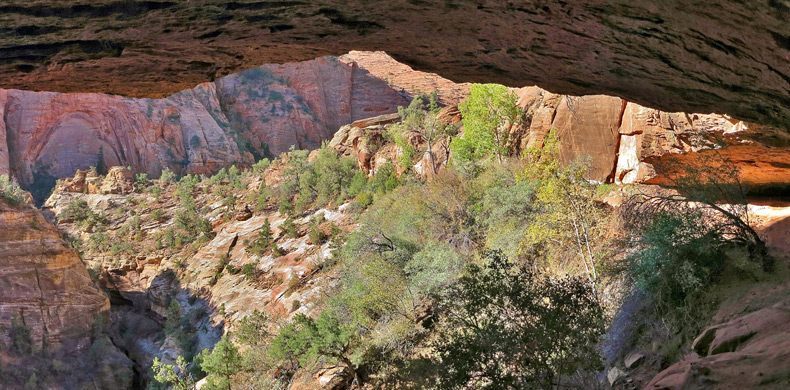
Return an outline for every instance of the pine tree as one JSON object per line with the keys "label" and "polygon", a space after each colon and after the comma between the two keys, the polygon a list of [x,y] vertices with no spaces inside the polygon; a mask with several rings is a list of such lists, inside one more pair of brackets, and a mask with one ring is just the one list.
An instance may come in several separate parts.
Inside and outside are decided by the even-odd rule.
{"label": "pine tree", "polygon": [[103,149],[103,145],[102,147],[100,147],[99,153],[97,157],[96,170],[99,175],[107,175],[108,171],[108,168],[105,161]]}
{"label": "pine tree", "polygon": [[201,353],[202,361],[201,368],[208,374],[205,389],[210,390],[231,390],[232,377],[242,369],[242,360],[238,350],[226,336],[223,336],[210,353],[205,348]]}

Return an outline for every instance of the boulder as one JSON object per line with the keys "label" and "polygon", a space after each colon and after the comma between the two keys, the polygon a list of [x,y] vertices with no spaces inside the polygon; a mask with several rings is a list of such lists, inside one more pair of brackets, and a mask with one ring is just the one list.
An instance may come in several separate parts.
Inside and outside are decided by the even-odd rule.
{"label": "boulder", "polygon": [[610,386],[614,386],[617,382],[626,377],[626,373],[621,369],[617,367],[613,367],[608,371],[607,376],[607,378],[610,384]]}
{"label": "boulder", "polygon": [[289,390],[346,390],[351,384],[354,378],[353,371],[349,368],[343,365],[322,368],[312,375],[304,375],[298,378],[289,388]]}
{"label": "boulder", "polygon": [[245,205],[242,209],[238,210],[237,211],[234,216],[234,218],[238,221],[245,221],[249,219],[253,216],[253,213],[249,205]]}
{"label": "boulder", "polygon": [[629,369],[633,369],[637,367],[644,360],[645,356],[644,354],[637,352],[632,352],[625,357],[624,362],[625,368]]}
{"label": "boulder", "polygon": [[771,389],[786,389],[790,384],[787,368],[790,367],[790,334],[787,325],[790,321],[790,301],[785,301],[772,306],[744,315],[724,323],[712,326],[704,330],[691,346],[700,355],[692,355],[686,360],[676,363],[654,377],[645,388],[650,389],[724,389],[731,390],[752,388]]}
{"label": "boulder", "polygon": [[128,167],[115,166],[110,168],[106,176],[101,181],[101,185],[98,193],[105,194],[127,194],[133,192],[135,188],[134,175]]}

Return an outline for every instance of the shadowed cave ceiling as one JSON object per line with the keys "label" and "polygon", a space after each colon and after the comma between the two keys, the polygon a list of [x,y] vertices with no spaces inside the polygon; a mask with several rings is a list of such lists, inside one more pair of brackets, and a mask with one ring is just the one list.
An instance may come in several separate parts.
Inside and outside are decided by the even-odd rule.
{"label": "shadowed cave ceiling", "polygon": [[514,86],[535,84],[558,93],[616,95],[649,106],[672,111],[727,113],[739,119],[790,129],[790,0],[737,1],[733,0],[684,1],[604,0],[546,1],[390,0],[229,1],[209,0],[164,1],[160,0],[5,0],[0,5],[0,88],[80,92],[101,92],[140,97],[161,97],[228,74],[263,64],[306,60],[325,55],[339,55],[351,50],[382,50],[419,70],[438,73],[455,81],[496,82]]}

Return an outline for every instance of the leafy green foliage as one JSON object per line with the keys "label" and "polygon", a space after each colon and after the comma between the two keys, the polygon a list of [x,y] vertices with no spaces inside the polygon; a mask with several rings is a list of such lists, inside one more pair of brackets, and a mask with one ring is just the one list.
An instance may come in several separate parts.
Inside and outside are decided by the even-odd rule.
{"label": "leafy green foliage", "polygon": [[687,300],[700,292],[714,281],[721,274],[727,257],[723,251],[722,237],[718,237],[715,233],[701,229],[700,212],[690,214],[660,215],[640,233],[641,250],[631,258],[631,274],[638,288],[652,293],[665,311],[689,304]]}
{"label": "leafy green foliage", "polygon": [[259,311],[256,309],[249,315],[240,320],[237,325],[233,334],[235,340],[242,344],[252,346],[258,346],[265,342],[269,335],[268,328],[270,319],[268,313]]}
{"label": "leafy green foliage", "polygon": [[[399,161],[401,167],[408,168],[415,164],[423,155],[427,155],[432,173],[437,173],[437,162],[432,148],[437,140],[445,136],[454,134],[457,129],[455,125],[443,122],[439,116],[438,92],[434,91],[431,95],[420,94],[411,101],[408,107],[399,107],[398,110],[401,121],[389,127],[386,134],[401,150]],[[424,150],[418,150],[408,139],[408,133],[419,134],[426,145]]]}
{"label": "leafy green foliage", "polygon": [[24,204],[27,199],[23,191],[15,180],[11,179],[8,175],[4,174],[0,176],[0,198],[10,205],[13,206],[19,206]]}
{"label": "leafy green foliage", "polygon": [[148,174],[146,173],[140,173],[135,175],[135,181],[136,187],[138,191],[142,191],[146,189],[147,187],[151,185],[151,181]]}
{"label": "leafy green foliage", "polygon": [[256,240],[252,243],[250,247],[253,253],[259,256],[262,255],[274,247],[274,238],[271,231],[271,227],[268,217],[262,225],[258,233]]}
{"label": "leafy green foliage", "polygon": [[107,175],[108,171],[108,167],[105,161],[103,146],[101,146],[97,157],[97,161],[96,166],[95,168],[97,173],[102,176]]}
{"label": "leafy green foliage", "polygon": [[268,158],[264,158],[258,161],[252,166],[253,174],[258,175],[262,175],[266,169],[271,165],[270,161]]}
{"label": "leafy green foliage", "polygon": [[463,137],[453,139],[451,147],[456,159],[461,163],[473,162],[493,155],[497,157],[499,162],[512,153],[513,149],[510,138],[510,126],[518,122],[523,114],[522,110],[517,105],[517,97],[505,86],[494,84],[474,84],[471,88],[469,97],[459,107],[463,118],[464,132]]}
{"label": "leafy green foliage", "polygon": [[183,313],[180,305],[176,299],[171,299],[170,303],[166,312],[165,328],[164,329],[165,334],[173,336],[179,345],[185,353],[187,359],[191,359],[196,339],[195,330],[191,323],[187,313]]}
{"label": "leafy green foliage", "polygon": [[253,281],[256,279],[257,275],[257,268],[255,263],[247,263],[242,266],[242,272],[245,276],[245,278],[249,281]]}
{"label": "leafy green foliage", "polygon": [[30,328],[26,325],[20,316],[15,316],[11,318],[10,331],[11,344],[15,353],[22,355],[30,355],[33,351],[33,345]]}
{"label": "leafy green foliage", "polygon": [[84,199],[78,198],[70,202],[60,215],[60,219],[64,221],[72,221],[81,225],[83,229],[88,230],[97,225],[101,225],[105,223],[106,219],[103,215],[93,212],[87,202]]}
{"label": "leafy green foliage", "polygon": [[161,184],[167,184],[176,183],[177,179],[175,173],[174,173],[170,170],[168,168],[164,168],[161,173],[160,177],[157,181]]}
{"label": "leafy green foliage", "polygon": [[188,369],[188,362],[180,355],[174,365],[165,364],[157,357],[154,358],[152,367],[153,377],[159,383],[171,386],[172,390],[194,390],[196,381]]}
{"label": "leafy green foliage", "polygon": [[356,171],[356,162],[351,158],[339,156],[335,151],[324,145],[318,152],[317,158],[311,163],[307,161],[307,151],[292,150],[288,157],[288,167],[284,172],[284,181],[280,186],[281,212],[288,212],[288,204],[297,193],[299,198],[293,206],[297,210],[303,210],[312,206],[319,206],[331,203],[341,203],[350,196],[348,190]]}
{"label": "leafy green foliage", "polygon": [[606,242],[602,238],[605,233],[607,215],[596,201],[596,186],[585,179],[590,165],[583,159],[575,160],[567,164],[562,164],[559,157],[560,149],[556,132],[551,130],[542,149],[534,148],[526,151],[528,163],[525,173],[526,179],[535,183],[536,197],[534,206],[537,211],[534,222],[528,227],[523,244],[524,250],[533,255],[542,255],[552,264],[567,269],[573,269],[580,261],[591,282],[597,279],[597,265],[603,256],[603,249],[597,243]]}
{"label": "leafy green foliage", "polygon": [[335,313],[330,310],[324,310],[316,320],[298,313],[293,321],[281,329],[279,333],[272,341],[270,351],[273,356],[281,360],[297,360],[303,366],[308,366],[317,359],[323,357],[333,358],[347,364],[350,368],[355,369],[347,355],[356,332],[353,327],[343,324]]}
{"label": "leafy green foliage", "polygon": [[467,273],[452,290],[442,314],[442,321],[435,345],[442,369],[438,388],[449,389],[498,389],[553,388],[562,374],[573,374],[577,370],[596,370],[602,367],[596,346],[604,330],[603,309],[590,283],[579,277],[556,278],[541,274],[528,264],[514,265],[498,251],[487,252],[484,266],[470,265]]}

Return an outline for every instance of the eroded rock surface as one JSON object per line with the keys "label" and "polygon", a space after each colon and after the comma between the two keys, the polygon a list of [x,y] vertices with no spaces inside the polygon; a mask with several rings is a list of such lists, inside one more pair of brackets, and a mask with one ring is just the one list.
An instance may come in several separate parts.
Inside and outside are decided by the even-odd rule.
{"label": "eroded rock surface", "polygon": [[786,301],[708,328],[696,339],[692,347],[700,356],[676,363],[659,374],[647,385],[645,389],[745,389],[749,388],[784,389],[790,385],[790,376],[787,369],[790,365],[790,330],[786,327],[790,320],[790,307]]}
{"label": "eroded rock surface", "polygon": [[603,0],[507,2],[495,0],[434,2],[401,0],[373,3],[357,0],[285,1],[281,2],[208,0],[200,1],[101,0],[88,3],[80,0],[8,0],[0,8],[0,38],[0,71],[4,75],[0,87],[71,92],[101,92],[158,98],[219,77],[263,64],[307,60],[324,55],[338,55],[351,50],[384,50],[400,60],[421,70],[436,72],[455,81],[498,82],[515,87],[532,84],[564,94],[608,94],[667,111],[724,112],[737,118],[787,128],[790,121],[790,69],[787,64],[790,53],[790,5],[784,0],[771,0],[757,4],[733,0],[689,1]]}
{"label": "eroded rock surface", "polygon": [[[135,99],[103,94],[37,92],[0,89],[0,136],[0,173],[10,173],[28,188],[50,187],[55,179],[73,175],[75,171],[102,163],[106,166],[130,166],[135,173],[144,172],[156,176],[164,168],[183,173],[212,173],[231,164],[250,165],[259,157],[278,155],[293,146],[300,149],[315,149],[341,126],[366,117],[395,112],[398,106],[409,103],[405,96],[388,85],[385,80],[372,76],[351,59],[341,60],[327,57],[305,62],[263,66],[232,75],[182,91],[163,99]],[[382,61],[395,62],[384,54]]]}
{"label": "eroded rock surface", "polygon": [[[206,83],[163,99],[135,99],[99,94],[69,94],[0,90],[0,107],[4,120],[0,122],[0,161],[0,173],[9,172],[41,200],[56,178],[71,176],[76,170],[99,164],[129,166],[134,173],[147,172],[155,178],[164,167],[180,173],[212,173],[231,164],[246,166],[262,157],[276,155],[291,148],[315,149],[338,132],[346,154],[353,148],[362,169],[374,170],[376,153],[394,160],[400,152],[392,145],[383,145],[381,134],[387,124],[397,119],[391,115],[417,92],[437,91],[440,101],[452,108],[468,94],[469,84],[458,84],[434,74],[418,72],[382,52],[351,52],[337,59],[329,57],[300,63],[263,66]],[[669,184],[691,167],[710,166],[712,160],[731,161],[739,168],[743,183],[765,188],[790,181],[790,135],[776,129],[736,120],[725,115],[667,112],[647,107],[615,97],[601,95],[581,96],[559,95],[534,86],[514,90],[526,112],[524,124],[512,129],[515,150],[541,146],[548,132],[555,128],[562,141],[561,157],[566,161],[589,156],[591,167],[589,178],[600,182]],[[433,152],[447,155],[447,145],[436,145]],[[85,187],[98,186],[87,173]],[[420,137],[410,137],[418,146]]]}
{"label": "eroded rock surface", "polygon": [[[95,320],[108,313],[110,306],[109,300],[95,285],[75,250],[62,238],[54,226],[46,222],[39,211],[29,206],[12,208],[0,202],[0,284],[0,329],[10,329],[12,320],[21,321],[30,331],[32,342],[39,347],[46,345],[50,348],[57,348],[64,345],[73,350],[84,349],[90,345],[91,326]],[[4,344],[10,341],[10,334],[4,330],[0,336]]]}

